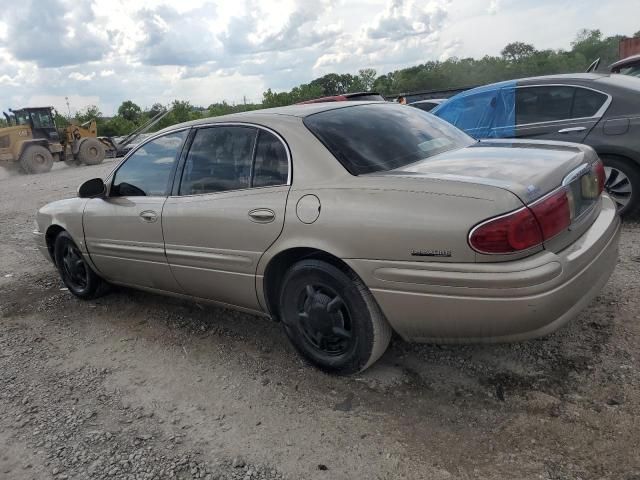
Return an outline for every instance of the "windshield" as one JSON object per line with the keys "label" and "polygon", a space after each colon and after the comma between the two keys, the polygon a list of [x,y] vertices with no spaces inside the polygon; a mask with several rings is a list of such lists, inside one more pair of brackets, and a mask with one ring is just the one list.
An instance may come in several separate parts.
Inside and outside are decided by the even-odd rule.
{"label": "windshield", "polygon": [[330,110],[310,115],[304,119],[304,124],[321,141],[351,174],[358,175],[374,172],[392,170],[428,158],[443,152],[464,147],[474,143],[473,139],[448,123],[418,109],[396,104],[366,104]]}
{"label": "windshield", "polygon": [[14,112],[15,117],[17,126],[18,125],[30,125],[29,116],[25,111],[20,111],[18,112]]}
{"label": "windshield", "polygon": [[31,116],[33,123],[34,128],[50,128],[54,126],[50,113],[47,111],[32,111]]}

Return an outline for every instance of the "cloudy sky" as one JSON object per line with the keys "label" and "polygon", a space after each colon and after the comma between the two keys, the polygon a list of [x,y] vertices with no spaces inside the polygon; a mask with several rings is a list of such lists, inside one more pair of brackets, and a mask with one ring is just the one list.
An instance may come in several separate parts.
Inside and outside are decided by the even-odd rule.
{"label": "cloudy sky", "polygon": [[264,89],[284,90],[330,72],[354,72],[369,66],[381,73],[430,60],[498,53],[505,44],[517,40],[534,44],[538,48],[567,48],[580,28],[600,28],[606,36],[617,33],[630,35],[640,29],[638,0],[369,0],[232,0],[22,0],[0,10],[0,109],[30,105],[53,105],[66,113],[65,97],[69,98],[72,112],[94,103],[110,116],[123,100],[130,99],[143,106],[183,99],[204,107],[216,101],[259,101]]}

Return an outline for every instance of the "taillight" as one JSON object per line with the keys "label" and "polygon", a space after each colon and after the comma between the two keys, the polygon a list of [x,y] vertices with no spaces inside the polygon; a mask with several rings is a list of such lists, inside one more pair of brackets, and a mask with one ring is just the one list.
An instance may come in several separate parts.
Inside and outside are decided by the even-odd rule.
{"label": "taillight", "polygon": [[555,193],[535,203],[529,207],[535,216],[542,230],[544,240],[548,240],[568,227],[571,223],[571,211],[569,197],[569,193],[564,187]]}
{"label": "taillight", "polygon": [[527,208],[523,208],[512,213],[484,222],[473,229],[470,234],[469,241],[472,248],[481,253],[489,253],[493,254],[508,253],[524,250],[540,244],[543,240],[542,233],[539,225],[531,211]]}
{"label": "taillight", "polygon": [[525,250],[536,246],[553,237],[571,225],[571,211],[572,194],[564,187],[556,192],[529,206],[503,216],[488,220],[475,227],[470,233],[469,240],[471,247],[479,253],[496,254],[507,254]]}
{"label": "taillight", "polygon": [[598,194],[601,194],[603,192],[606,181],[606,174],[604,166],[602,161],[598,160],[593,166],[592,170],[597,179],[598,187]]}

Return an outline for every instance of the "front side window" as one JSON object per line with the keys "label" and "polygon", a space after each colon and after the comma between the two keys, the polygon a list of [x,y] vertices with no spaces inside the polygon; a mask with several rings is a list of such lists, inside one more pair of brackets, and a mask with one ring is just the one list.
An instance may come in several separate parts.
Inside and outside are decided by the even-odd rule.
{"label": "front side window", "polygon": [[181,181],[179,195],[190,195],[210,193],[248,188],[250,184],[252,162],[257,133],[256,128],[239,126],[219,126],[199,129],[196,133],[187,157]]}
{"label": "front side window", "polygon": [[516,93],[516,123],[520,125],[534,123],[562,120],[571,118],[571,111],[574,93],[574,88],[567,86],[541,86],[539,87],[527,87],[519,88]]}
{"label": "front side window", "polygon": [[188,129],[177,132],[173,132],[148,142],[134,152],[119,168],[115,173],[110,195],[115,196],[164,196],[168,194],[173,169],[183,143],[188,133]]}
{"label": "front side window", "polygon": [[448,123],[418,109],[395,104],[368,104],[328,110],[307,116],[303,121],[306,126],[328,149],[351,174],[356,175],[395,169],[433,156],[443,152],[468,146],[474,142],[472,138]]}

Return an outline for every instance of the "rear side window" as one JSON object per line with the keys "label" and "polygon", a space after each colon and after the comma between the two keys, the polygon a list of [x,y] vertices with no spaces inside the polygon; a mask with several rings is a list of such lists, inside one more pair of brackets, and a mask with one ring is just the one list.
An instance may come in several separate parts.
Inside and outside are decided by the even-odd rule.
{"label": "rear side window", "polygon": [[256,148],[253,179],[252,186],[257,187],[283,185],[287,183],[288,175],[288,157],[283,143],[274,134],[260,129]]}
{"label": "rear side window", "polygon": [[606,95],[592,90],[581,88],[576,88],[572,112],[572,118],[590,117],[595,115],[605,102],[608,99]]}
{"label": "rear side window", "polygon": [[201,194],[248,188],[250,184],[251,168],[254,148],[257,132],[255,128],[235,126],[222,126],[199,129],[196,133],[187,156],[179,190],[179,195],[188,195]]}
{"label": "rear side window", "polygon": [[152,140],[136,150],[118,169],[115,174],[110,194],[114,196],[163,196],[167,195],[174,165],[189,130],[177,131]]}
{"label": "rear side window", "polygon": [[307,116],[304,123],[352,175],[356,175],[389,170],[407,165],[443,152],[467,146],[475,142],[468,135],[449,124],[420,110],[401,105],[385,104],[367,104],[330,110]]}

